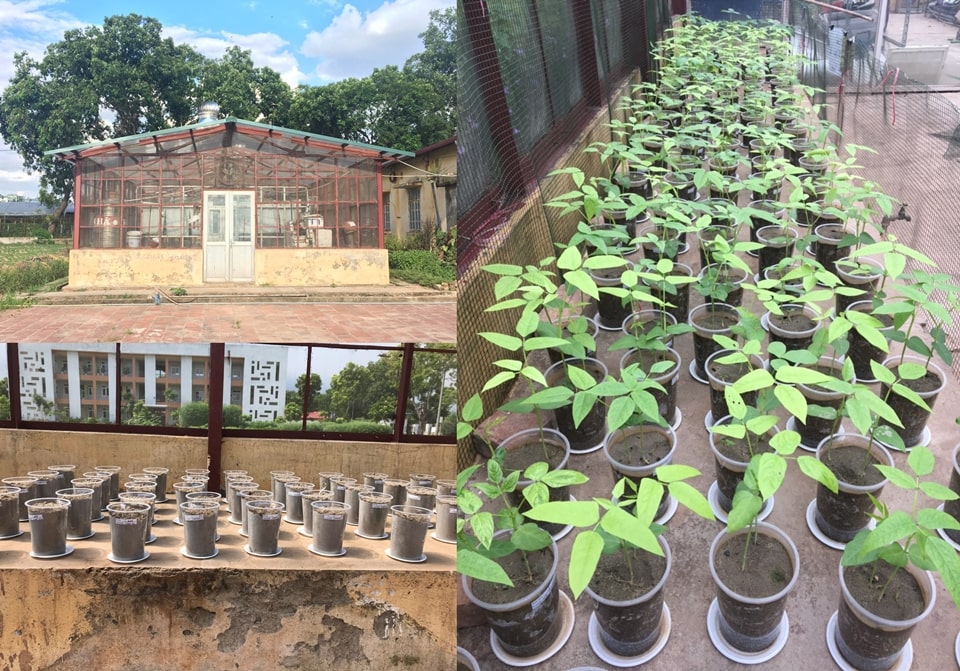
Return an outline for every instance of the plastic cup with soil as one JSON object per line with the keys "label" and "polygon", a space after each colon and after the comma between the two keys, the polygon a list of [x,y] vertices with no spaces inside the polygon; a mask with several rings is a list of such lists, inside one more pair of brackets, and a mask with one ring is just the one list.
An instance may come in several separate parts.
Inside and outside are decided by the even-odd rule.
{"label": "plastic cup with soil", "polygon": [[[853,362],[856,379],[866,384],[876,382],[871,365],[872,361],[880,363],[887,358],[887,352],[869,341],[859,332],[855,325],[847,334],[847,338],[849,345],[847,355]],[[874,305],[872,300],[856,301],[849,305],[844,313],[849,316],[852,312],[868,314],[874,319],[869,324],[879,330],[886,338],[893,326],[893,316],[885,314],[873,314]],[[864,319],[859,316],[858,321]]]}
{"label": "plastic cup with soil", "polygon": [[90,518],[91,522],[103,519],[102,510],[103,505],[102,500],[104,481],[100,478],[80,477],[82,478],[74,478],[71,483],[74,488],[87,488],[92,490],[90,509]]}
{"label": "plastic cup with soil", "polygon": [[318,472],[317,488],[333,491],[333,479],[336,478],[344,477],[343,472]]}
{"label": "plastic cup with soil", "polygon": [[278,544],[280,528],[284,504],[273,500],[248,499],[246,503],[248,518],[247,522],[248,542],[244,549],[249,555],[267,557],[279,555],[282,551]]}
{"label": "plastic cup with soil", "polygon": [[76,465],[70,464],[60,464],[56,465],[51,465],[46,468],[59,474],[59,482],[58,489],[69,488],[71,483],[75,476]]}
{"label": "plastic cup with soil", "polygon": [[[929,443],[930,432],[927,428],[927,423],[932,413],[936,400],[945,387],[947,379],[946,373],[932,361],[914,356],[894,356],[883,360],[882,365],[897,376],[899,384],[912,391],[924,401],[929,409],[921,408],[910,399],[896,392],[889,393],[889,386],[881,382],[879,389],[881,397],[885,398],[902,423],[902,427],[893,426],[881,418],[880,423],[887,430],[896,433],[908,449],[920,444]],[[917,367],[925,367],[923,376],[908,379],[899,375],[898,370],[901,364],[907,364]]]}
{"label": "plastic cup with soil", "polygon": [[12,538],[22,534],[19,524],[19,497],[21,488],[7,485],[5,486],[0,486],[0,539]]}
{"label": "plastic cup with soil", "polygon": [[169,468],[163,467],[145,467],[142,471],[146,474],[156,476],[157,487],[155,492],[158,496],[157,503],[167,503],[168,481]]}
{"label": "plastic cup with soil", "polygon": [[21,522],[28,520],[28,512],[26,506],[26,501],[36,498],[36,485],[37,479],[32,477],[19,476],[4,478],[1,482],[7,486],[19,488],[18,501],[18,517]]}
{"label": "plastic cup with soil", "polygon": [[[731,510],[736,490],[743,478],[750,461],[754,455],[775,451],[769,442],[779,429],[775,427],[768,432],[760,436],[747,432],[744,438],[736,438],[712,432],[709,435],[709,443],[714,456],[717,494],[717,503],[722,513],[727,513]],[[733,417],[728,415],[719,419],[715,424],[728,424]]]}
{"label": "plastic cup with soil", "polygon": [[239,520],[239,514],[237,496],[234,488],[239,485],[258,484],[255,488],[259,488],[259,484],[255,483],[253,477],[248,475],[234,475],[232,476],[227,476],[231,479],[225,481],[224,491],[225,493],[224,499],[226,511],[232,513],[237,509],[237,517]]}
{"label": "plastic cup with soil", "polygon": [[724,303],[707,302],[693,308],[690,313],[689,322],[694,330],[694,353],[695,357],[691,373],[695,379],[704,383],[708,382],[704,368],[707,358],[722,347],[713,339],[713,335],[730,335],[732,327],[740,322],[740,316],[735,307]]}
{"label": "plastic cup with soil", "polygon": [[64,556],[72,552],[73,548],[66,543],[68,510],[70,506],[69,500],[53,497],[43,497],[27,501],[28,517],[30,527],[31,543],[31,556],[37,558],[54,558]]}
{"label": "plastic cup with soil", "polygon": [[[624,427],[608,434],[603,446],[604,454],[612,469],[615,482],[627,477],[638,486],[643,478],[652,476],[659,466],[671,463],[677,444],[676,433],[669,427],[662,427],[651,424],[643,424]],[[654,518],[658,520],[667,514],[670,501],[666,488]]]}
{"label": "plastic cup with soil", "polygon": [[70,504],[67,516],[67,540],[78,540],[88,538],[94,535],[92,527],[92,507],[94,490],[91,488],[73,487],[56,491],[56,497],[68,500]]}
{"label": "plastic cup with soil", "polygon": [[597,323],[600,328],[606,330],[619,330],[625,318],[632,313],[632,301],[626,300],[620,296],[610,293],[603,289],[624,289],[622,278],[623,271],[629,269],[624,267],[598,269],[590,272],[590,276],[600,289],[597,305]]}
{"label": "plastic cup with soil", "polygon": [[456,481],[448,479],[438,479],[435,484],[438,496],[449,495],[456,495]]}
{"label": "plastic cup with soil", "polygon": [[368,492],[372,492],[374,488],[355,482],[350,484],[346,485],[344,495],[344,502],[349,506],[347,518],[347,524],[351,526],[357,526],[359,522],[359,497],[361,493]]}
{"label": "plastic cup with soil", "polygon": [[[709,356],[705,366],[710,388],[710,412],[705,421],[710,425],[729,414],[725,392],[725,388],[731,385],[751,371],[763,367],[763,362],[758,355],[753,355],[750,362],[740,361],[727,362],[723,360],[735,352],[731,350],[718,350]],[[752,406],[756,401],[756,392],[744,392],[742,396],[745,403]]]}
{"label": "plastic cup with soil", "polygon": [[775,225],[768,225],[760,228],[756,233],[757,241],[763,245],[758,251],[758,272],[762,277],[765,270],[776,266],[784,259],[792,256],[799,234],[795,228]]}
{"label": "plastic cup with soil", "polygon": [[285,505],[286,501],[286,487],[287,483],[298,482],[301,478],[290,472],[271,472],[271,483],[273,491],[273,495],[274,501],[281,503]]}
{"label": "plastic cup with soil", "polygon": [[[437,495],[437,490],[433,487],[408,487],[407,492],[407,500],[406,505],[418,506],[433,511]],[[435,526],[431,517],[429,528]]]}
{"label": "plastic cup with soil", "polygon": [[345,502],[345,496],[347,487],[350,485],[356,484],[357,479],[341,476],[332,479],[332,484],[331,489],[334,494],[333,500],[341,502]]}
{"label": "plastic cup with soil", "polygon": [[878,499],[887,481],[883,474],[877,469],[876,465],[893,466],[894,462],[890,453],[879,443],[859,434],[845,434],[825,438],[817,449],[817,459],[833,472],[838,482],[838,493],[834,493],[819,483],[817,487],[814,522],[819,530],[829,539],[841,545],[852,540],[858,532],[867,527],[875,510],[874,501]]}
{"label": "plastic cup with soil", "polygon": [[868,301],[875,295],[878,284],[884,273],[884,269],[878,262],[867,259],[855,259],[844,258],[837,260],[835,266],[837,275],[843,284],[835,288],[835,302],[836,314],[841,314],[855,302]]}
{"label": "plastic cup with soil", "polygon": [[332,557],[344,555],[346,551],[342,544],[349,510],[349,506],[345,503],[333,500],[327,501],[314,501],[311,505],[313,509],[312,516],[312,542],[308,548],[311,552],[319,555]]}
{"label": "plastic cup with soil", "polygon": [[111,552],[108,556],[109,560],[116,563],[133,563],[145,560],[149,555],[145,548],[144,538],[149,521],[151,506],[147,503],[138,502],[119,501],[109,503],[107,509],[110,518]]}
{"label": "plastic cup with soil", "polygon": [[374,491],[379,493],[383,491],[383,486],[384,480],[388,478],[389,474],[378,472],[367,472],[363,474],[363,484],[372,487]]}
{"label": "plastic cup with soil", "polygon": [[434,487],[436,479],[437,479],[435,475],[426,473],[411,473],[409,476],[409,486]]}
{"label": "plastic cup with soil", "polygon": [[779,342],[783,344],[787,351],[806,349],[812,342],[819,325],[816,312],[812,307],[798,304],[786,304],[779,307],[782,314],[768,313],[767,318],[767,325],[770,342]]}
{"label": "plastic cup with soil", "polygon": [[451,494],[437,495],[436,502],[436,528],[432,535],[435,540],[446,543],[456,543],[457,523],[459,512],[456,496]]}
{"label": "plastic cup with soil", "polygon": [[836,274],[836,262],[849,254],[851,248],[849,244],[841,244],[844,239],[851,236],[842,223],[821,223],[815,227],[814,232],[816,236],[816,259],[824,268],[832,273]]}
{"label": "plastic cup with soil", "polygon": [[297,530],[299,534],[312,538],[313,530],[313,502],[318,501],[331,501],[334,493],[330,490],[322,490],[314,488],[301,493],[301,504],[303,521],[301,525]]}
{"label": "plastic cup with soil", "polygon": [[238,525],[242,523],[242,493],[247,492],[254,491],[259,489],[259,484],[254,482],[235,482],[230,487],[230,497],[232,500],[230,507],[230,515],[228,519],[230,523]]}
{"label": "plastic cup with soil", "polygon": [[152,526],[155,522],[156,511],[155,502],[155,494],[143,491],[126,491],[119,494],[120,501],[125,502],[132,502],[145,503],[150,506],[150,511],[144,531],[145,535],[144,540],[145,544],[149,544],[156,541],[157,537],[152,530]]}
{"label": "plastic cup with soil", "polygon": [[384,482],[384,493],[390,494],[393,498],[393,505],[403,505],[406,500],[406,490],[410,481],[398,478],[387,478]]}
{"label": "plastic cup with soil", "polygon": [[303,523],[303,508],[301,498],[303,492],[314,489],[314,483],[299,481],[285,483],[285,513],[284,520],[289,523],[300,525]]}
{"label": "plastic cup with soil", "polygon": [[[186,501],[201,501],[215,503],[219,509],[222,499],[221,495],[217,492],[203,491],[198,492],[188,492],[186,495]],[[219,533],[216,533],[215,541],[220,539]]]}
{"label": "plastic cup with soil", "polygon": [[[551,470],[565,468],[571,454],[569,443],[563,434],[553,429],[530,428],[518,431],[504,438],[500,444],[504,451],[503,467],[505,472],[518,471],[525,472],[530,465],[537,462],[546,462]],[[523,495],[526,487],[531,485],[533,481],[521,477],[514,491],[507,495],[511,505],[516,506],[521,514],[530,509],[530,504]],[[561,486],[549,489],[549,501],[568,501],[570,496],[568,487]],[[538,526],[552,535],[562,532],[566,525],[537,521]],[[412,504],[408,495],[407,504]]]}
{"label": "plastic cup with soil", "polygon": [[390,545],[386,552],[387,556],[398,561],[417,563],[426,561],[427,557],[423,552],[423,548],[426,535],[433,513],[430,509],[412,505],[392,506]]}
{"label": "plastic cup with soil", "polygon": [[59,485],[60,479],[60,475],[55,471],[45,470],[28,471],[28,476],[36,478],[36,490],[37,498],[55,498],[55,494],[58,489],[63,488]]}
{"label": "plastic cup with soil", "polygon": [[173,524],[182,524],[179,515],[180,506],[187,500],[187,494],[190,493],[205,491],[206,487],[205,483],[198,481],[181,481],[173,484],[177,504],[176,511],[176,516],[173,520]]}
{"label": "plastic cup with soil", "polygon": [[219,503],[211,500],[196,500],[188,499],[180,508],[179,517],[182,521],[184,533],[184,543],[180,553],[188,558],[199,559],[211,558],[217,555],[218,551],[216,547],[217,533],[217,523],[219,511]]}
{"label": "plastic cup with soil", "polygon": [[100,509],[101,513],[106,511],[107,504],[110,502],[110,486],[111,474],[107,472],[94,470],[94,471],[85,472],[82,477],[85,479],[98,479],[101,481],[100,490]]}
{"label": "plastic cup with soil", "polygon": [[240,498],[241,512],[241,526],[238,534],[244,537],[248,537],[248,530],[249,518],[248,509],[246,503],[252,500],[272,500],[273,494],[272,490],[253,490],[241,492]]}
{"label": "plastic cup with soil", "polygon": [[210,468],[186,468],[184,474],[190,476],[203,476],[209,478],[210,472]]}
{"label": "plastic cup with soil", "polygon": [[109,493],[108,500],[113,501],[118,500],[118,496],[120,489],[120,474],[122,470],[121,466],[107,465],[99,465],[94,466],[94,470],[98,472],[109,473],[110,477]]}
{"label": "plastic cup with soil", "polygon": [[[756,527],[732,533],[720,532],[711,545],[709,557],[711,575],[716,586],[716,606],[712,606],[707,618],[715,617],[717,631],[732,652],[753,654],[768,651],[784,636],[784,612],[788,595],[795,586],[799,576],[799,555],[795,545],[785,533],[769,524],[758,523]],[[752,535],[748,542],[748,530]]]}
{"label": "plastic cup with soil", "polygon": [[[840,424],[837,418],[830,417],[828,413],[820,413],[816,414],[808,412],[805,422],[795,418],[795,428],[801,437],[801,447],[811,450],[815,450],[820,442],[836,433]],[[833,391],[822,386],[813,384],[798,384],[797,387],[804,396],[808,403],[826,408],[839,409],[845,397],[842,393]],[[824,355],[813,368],[824,374],[836,377],[841,377],[842,362]]]}
{"label": "plastic cup with soil", "polygon": [[355,533],[359,536],[370,539],[383,539],[387,537],[385,526],[388,514],[392,505],[392,498],[389,494],[373,491],[367,491],[359,493],[359,508],[358,525]]}
{"label": "plastic cup with soil", "polygon": [[[665,350],[655,350],[633,349],[626,351],[620,361],[621,372],[627,371],[630,366],[636,364],[639,371],[648,379],[662,386],[664,390],[652,389],[648,390],[657,402],[659,416],[665,419],[672,427],[677,428],[682,417],[677,407],[677,391],[682,360],[678,352],[670,347]],[[667,361],[672,365],[664,365]],[[652,372],[656,366],[657,372]]]}
{"label": "plastic cup with soil", "polygon": [[748,279],[748,272],[742,268],[719,264],[712,264],[702,268],[698,275],[699,286],[703,288],[709,296],[713,295],[714,299],[735,307],[739,306],[742,302],[743,290],[742,284]]}
{"label": "plastic cup with soil", "polygon": [[[606,406],[598,400],[578,424],[574,419],[573,404],[555,408],[554,415],[557,427],[568,439],[572,452],[579,453],[591,452],[599,447],[606,432]],[[548,387],[568,387],[573,393],[577,390],[567,369],[576,368],[587,373],[598,383],[603,381],[607,375],[607,367],[599,359],[574,359],[570,358],[552,365],[543,373]],[[421,505],[414,501],[412,505]]]}
{"label": "plastic cup with soil", "polygon": [[196,474],[186,474],[181,477],[181,482],[195,483],[199,483],[203,485],[203,489],[206,489],[208,483],[210,479],[208,475]]}

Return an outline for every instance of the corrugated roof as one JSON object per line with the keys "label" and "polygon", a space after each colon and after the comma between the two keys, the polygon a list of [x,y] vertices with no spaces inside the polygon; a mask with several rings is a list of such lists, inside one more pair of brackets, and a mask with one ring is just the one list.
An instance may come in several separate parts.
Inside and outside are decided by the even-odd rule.
{"label": "corrugated roof", "polygon": [[128,143],[139,143],[146,139],[160,139],[165,136],[179,134],[195,129],[208,130],[219,125],[225,127],[230,124],[273,132],[292,138],[312,140],[322,144],[329,144],[338,147],[351,147],[365,151],[369,151],[396,156],[414,157],[415,153],[402,150],[378,146],[291,129],[230,117],[201,124],[194,124],[155,131],[55,149],[43,153],[48,156],[57,156],[65,160],[71,160],[90,150],[111,146],[118,146]]}
{"label": "corrugated roof", "polygon": [[[22,217],[41,216],[45,216],[54,213],[57,208],[51,208],[44,205],[38,201],[29,200],[25,201],[0,201],[0,216],[18,216]],[[74,210],[74,206],[72,202],[68,204],[65,215],[72,214]]]}

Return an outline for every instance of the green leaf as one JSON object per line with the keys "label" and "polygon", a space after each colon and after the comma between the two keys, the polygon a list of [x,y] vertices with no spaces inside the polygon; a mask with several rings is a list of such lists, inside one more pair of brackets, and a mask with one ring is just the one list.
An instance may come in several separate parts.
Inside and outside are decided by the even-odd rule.
{"label": "green leaf", "polygon": [[689,479],[701,475],[700,471],[691,466],[683,464],[668,464],[657,467],[655,473],[657,479],[661,482],[667,484]]}
{"label": "green leaf", "polygon": [[960,522],[950,514],[943,511],[932,508],[921,508],[917,513],[917,523],[922,527],[929,529],[941,529],[960,530]]}
{"label": "green leaf", "polygon": [[911,517],[902,511],[894,511],[887,518],[880,521],[875,528],[867,534],[858,556],[863,557],[874,551],[891,544],[901,541],[917,531],[917,526]]}
{"label": "green leaf", "polygon": [[787,465],[786,460],[778,454],[766,452],[752,458],[757,461],[756,477],[761,497],[766,500],[773,496],[784,480]]}
{"label": "green leaf", "polygon": [[750,432],[756,435],[761,436],[766,434],[778,423],[778,417],[771,415],[759,415],[747,420],[746,425]]}
{"label": "green leaf", "polygon": [[936,567],[942,581],[957,608],[960,608],[960,555],[945,541],[937,537],[932,537],[927,540],[926,547],[927,553],[931,561]]}
{"label": "green leaf", "polygon": [[558,268],[562,270],[573,270],[581,267],[582,257],[580,250],[575,246],[570,246],[565,249],[558,258],[556,263]]}
{"label": "green leaf", "polygon": [[569,341],[563,338],[544,336],[539,336],[526,339],[523,345],[524,350],[531,351],[562,347],[569,344]]}
{"label": "green leaf", "polygon": [[519,266],[510,264],[490,264],[482,267],[483,270],[496,275],[511,275],[518,276],[523,273],[523,268]]}
{"label": "green leaf", "polygon": [[472,550],[458,547],[457,554],[457,573],[481,581],[514,586],[508,575],[498,563]]}
{"label": "green leaf", "polygon": [[497,281],[494,288],[494,292],[495,296],[498,301],[509,295],[518,289],[524,284],[521,278],[516,276],[502,276]]}
{"label": "green leaf", "polygon": [[597,383],[590,373],[576,365],[566,366],[566,372],[567,378],[577,389],[584,390],[594,387]]}
{"label": "green leaf", "polygon": [[615,398],[608,408],[607,417],[608,431],[615,432],[627,423],[633,414],[636,407],[630,397],[622,397]]}
{"label": "green leaf", "polygon": [[582,270],[574,270],[564,273],[564,280],[572,286],[594,299],[599,300],[599,292],[596,284],[587,272]]}
{"label": "green leaf", "polygon": [[835,474],[825,465],[813,456],[807,455],[800,455],[797,460],[799,469],[806,475],[822,485],[835,494],[838,492],[838,483]]}
{"label": "green leaf", "polygon": [[494,532],[494,526],[493,515],[489,512],[481,512],[472,516],[469,520],[471,529],[480,544],[485,548],[489,548]]}
{"label": "green leaf", "polygon": [[530,552],[542,549],[548,547],[552,544],[552,539],[549,533],[534,524],[524,524],[512,534],[511,539],[512,543],[519,549],[526,552]]}
{"label": "green leaf", "polygon": [[487,340],[493,344],[509,351],[519,351],[523,343],[521,339],[510,335],[494,332],[483,332],[476,334]]}
{"label": "green leaf", "polygon": [[679,503],[698,515],[709,520],[714,520],[715,517],[708,501],[701,492],[685,482],[677,481],[669,484],[668,487],[670,494]]}
{"label": "green leaf", "polygon": [[912,490],[917,488],[917,484],[915,479],[903,471],[895,467],[882,464],[876,464],[875,467],[894,485],[903,489]]}
{"label": "green leaf", "polygon": [[783,385],[778,385],[774,387],[774,395],[788,413],[792,415],[801,422],[806,422],[807,416],[807,403],[805,398],[801,392],[794,387]]}
{"label": "green leaf", "polygon": [[792,384],[801,384],[812,385],[828,383],[836,379],[832,377],[814,369],[796,366],[781,366],[776,372],[775,376],[777,381]]}
{"label": "green leaf", "polygon": [[575,538],[571,549],[570,556],[568,578],[569,584],[575,600],[580,596],[594,575],[604,546],[604,539],[600,534],[592,530],[579,533]]}
{"label": "green leaf", "polygon": [[757,517],[763,505],[763,501],[758,495],[747,490],[738,488],[733,500],[732,507],[728,514],[727,528],[728,532],[733,532],[752,524]]}
{"label": "green leaf", "polygon": [[801,437],[798,432],[791,430],[784,430],[776,433],[770,440],[770,445],[775,449],[778,454],[785,456],[791,455],[795,452],[801,441]]}
{"label": "green leaf", "polygon": [[549,472],[541,478],[541,482],[553,489],[583,484],[588,481],[588,477],[579,471],[568,469],[556,469]]}
{"label": "green leaf", "polygon": [[931,499],[943,501],[955,500],[960,497],[950,488],[935,482],[921,482],[919,486],[920,490]]}
{"label": "green leaf", "polygon": [[636,518],[621,508],[613,508],[606,513],[601,520],[601,528],[605,531],[642,549],[662,557],[663,551],[655,536],[649,527],[645,526]]}
{"label": "green leaf", "polygon": [[536,462],[527,467],[523,475],[526,480],[537,481],[541,480],[550,470],[549,464],[543,460],[539,462]]}
{"label": "green leaf", "polygon": [[482,399],[479,393],[472,396],[464,403],[460,414],[463,421],[468,422],[472,422],[481,418],[483,413]]}
{"label": "green leaf", "polygon": [[552,501],[541,504],[524,513],[525,517],[539,521],[579,527],[595,526],[599,520],[599,512],[597,504],[592,501]]}
{"label": "green leaf", "polygon": [[768,371],[762,368],[757,368],[740,377],[733,385],[736,390],[742,394],[770,387],[774,384],[774,378]]}
{"label": "green leaf", "polygon": [[922,477],[928,475],[933,472],[935,464],[935,459],[933,453],[929,448],[922,446],[918,446],[912,450],[907,459],[907,463],[916,475]]}

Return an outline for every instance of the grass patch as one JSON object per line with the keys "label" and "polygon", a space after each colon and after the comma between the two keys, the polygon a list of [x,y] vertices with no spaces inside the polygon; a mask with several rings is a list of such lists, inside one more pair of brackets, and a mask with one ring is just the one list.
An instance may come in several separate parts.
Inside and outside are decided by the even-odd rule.
{"label": "grass patch", "polygon": [[438,284],[455,282],[455,265],[442,262],[432,251],[412,249],[390,249],[389,257],[390,276],[392,280],[398,280],[413,283],[424,286],[433,286]]}
{"label": "grass patch", "polygon": [[68,277],[69,249],[66,245],[51,243],[45,244],[26,243],[22,244],[0,244],[0,293],[4,294],[16,292],[34,291],[42,289],[45,285],[54,284]]}

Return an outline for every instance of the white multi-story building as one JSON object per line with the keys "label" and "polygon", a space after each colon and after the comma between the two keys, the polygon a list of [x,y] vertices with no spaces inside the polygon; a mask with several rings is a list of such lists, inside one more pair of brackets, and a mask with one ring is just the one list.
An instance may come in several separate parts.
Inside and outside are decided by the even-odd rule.
{"label": "white multi-story building", "polygon": [[[115,344],[57,344],[20,344],[20,393],[23,418],[27,420],[53,420],[55,409],[72,418],[116,423],[119,366],[119,393],[122,406],[138,401],[162,414],[166,425],[176,424],[176,410],[186,402],[209,402],[211,369],[208,346],[201,344],[123,344],[118,362]],[[223,373],[223,405],[237,405],[254,421],[272,421],[283,414],[286,390],[287,348],[282,346],[247,344],[227,344],[225,348],[226,359]]]}

